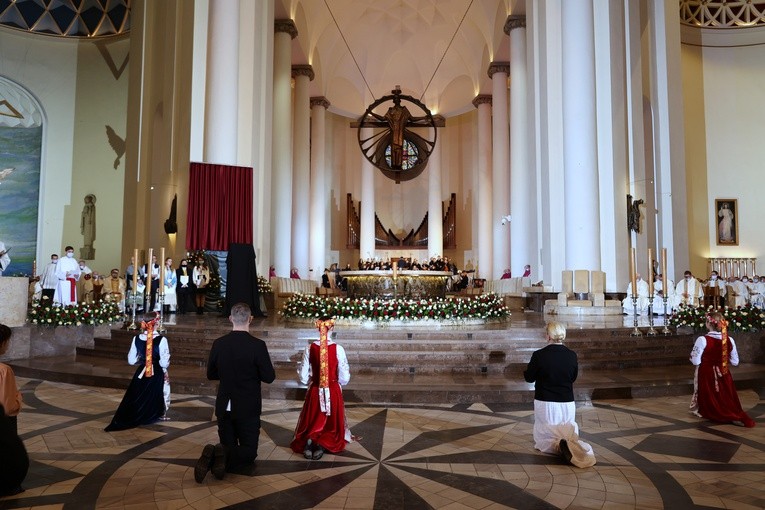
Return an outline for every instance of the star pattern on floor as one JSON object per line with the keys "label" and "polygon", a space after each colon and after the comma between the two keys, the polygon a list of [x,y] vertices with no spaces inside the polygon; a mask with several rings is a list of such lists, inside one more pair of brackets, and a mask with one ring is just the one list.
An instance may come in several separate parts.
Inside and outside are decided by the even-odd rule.
{"label": "star pattern on floor", "polygon": [[[193,468],[204,444],[217,441],[216,425],[212,419],[213,397],[177,396],[171,408],[172,421],[115,433],[103,432],[121,397],[121,391],[28,380],[21,386],[26,406],[18,424],[32,461],[22,494],[0,500],[0,509],[58,506],[64,508],[133,508],[149,503],[161,508],[414,508],[565,508],[569,507],[660,508],[758,508],[765,503],[760,487],[765,478],[765,443],[762,427],[747,429],[704,421],[688,414],[685,397],[600,402],[576,407],[583,439],[592,444],[599,462],[593,468],[579,469],[568,465],[560,458],[535,451],[532,444],[533,410],[525,404],[391,405],[347,404],[345,413],[353,434],[361,439],[348,445],[346,451],[312,462],[289,448],[301,402],[265,401],[258,461],[251,467],[228,475],[220,481],[209,475],[202,485],[193,480]],[[761,419],[764,408],[755,392],[745,392],[741,394],[755,420]]]}

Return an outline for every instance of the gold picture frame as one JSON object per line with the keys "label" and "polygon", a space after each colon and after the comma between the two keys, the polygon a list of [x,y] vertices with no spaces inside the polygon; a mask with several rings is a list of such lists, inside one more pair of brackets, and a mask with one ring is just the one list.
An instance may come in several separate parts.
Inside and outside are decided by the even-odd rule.
{"label": "gold picture frame", "polygon": [[714,220],[716,227],[716,233],[717,245],[732,246],[738,246],[739,242],[737,199],[715,199]]}

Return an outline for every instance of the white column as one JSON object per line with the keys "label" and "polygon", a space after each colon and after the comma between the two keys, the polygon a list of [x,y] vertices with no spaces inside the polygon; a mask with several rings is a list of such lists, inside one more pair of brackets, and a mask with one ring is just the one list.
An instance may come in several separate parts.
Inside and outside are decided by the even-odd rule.
{"label": "white column", "polygon": [[271,230],[273,238],[272,247],[273,251],[272,260],[277,276],[288,277],[291,269],[292,195],[292,135],[291,126],[292,122],[291,107],[291,40],[298,35],[293,20],[275,20],[274,50],[273,136],[272,167],[272,226]]}
{"label": "white column", "polygon": [[436,143],[430,156],[428,161],[427,168],[429,174],[428,189],[428,257],[437,256],[443,256],[443,220],[442,187],[441,154],[440,143]]}
{"label": "white column", "polygon": [[[477,210],[478,221],[477,238],[478,254],[476,258],[476,270],[478,278],[492,279],[494,275],[492,261],[493,257],[492,226],[494,218],[492,218],[492,180],[491,167],[492,151],[491,128],[491,105],[492,97],[488,95],[479,95],[473,100],[473,104],[478,110],[478,134],[477,138],[478,144],[478,157]],[[498,217],[495,222],[500,222]]]}
{"label": "white column", "polygon": [[294,136],[293,155],[292,235],[292,266],[297,268],[302,278],[315,280],[321,278],[321,272],[309,271],[310,178],[310,107],[309,82],[315,77],[311,65],[297,65],[292,67],[292,76],[295,80],[293,132]]}
{"label": "white column", "polygon": [[648,4],[649,18],[653,24],[649,45],[651,69],[651,101],[653,109],[653,139],[658,198],[657,207],[659,211],[658,225],[660,246],[669,248],[669,274],[679,274],[690,266],[689,239],[689,215],[686,203],[686,174],[682,76],[677,70],[681,68],[679,11],[669,3],[658,0],[651,0]]}
{"label": "white column", "polygon": [[326,191],[325,140],[325,113],[330,104],[325,97],[314,97],[310,99],[311,113],[311,172],[310,230],[309,234],[310,244],[309,266],[313,269],[315,275],[321,275],[327,261],[326,256],[326,220],[328,213],[328,199]]}
{"label": "white column", "polygon": [[205,109],[206,114],[204,142],[204,161],[218,164],[237,165],[238,86],[239,0],[210,0],[208,13],[209,19]]}
{"label": "white column", "polygon": [[600,246],[599,207],[596,124],[593,15],[592,0],[566,0],[562,5],[563,89],[563,144],[565,199],[565,252],[567,269],[579,269],[600,270]]}
{"label": "white column", "polygon": [[[361,168],[360,227],[359,237],[360,241],[360,258],[365,259],[375,256],[375,210],[374,177],[375,167],[366,158],[362,157],[361,160],[362,167]],[[362,136],[365,138],[370,137],[373,133],[371,128],[363,128]]]}
{"label": "white column", "polygon": [[530,2],[526,13],[529,26],[528,55],[533,113],[530,117],[532,126],[533,148],[530,157],[536,176],[537,195],[537,241],[539,245],[539,272],[532,266],[532,274],[535,280],[543,279],[560,290],[562,270],[566,270],[565,249],[566,238],[564,203],[565,204],[562,112],[563,108],[562,48],[561,27],[563,23],[560,0],[541,2]]}
{"label": "white column", "polygon": [[[259,2],[244,2],[239,9],[245,13],[240,21],[240,32],[243,43],[240,54],[240,70],[249,67],[248,73],[240,78],[243,90],[241,96],[248,96],[251,107],[251,120],[248,126],[240,127],[240,133],[248,136],[245,147],[239,147],[240,158],[244,149],[249,149],[249,155],[242,159],[253,167],[253,243],[255,247],[258,274],[267,277],[272,254],[271,247],[272,138],[273,118],[273,98],[274,32],[273,28],[274,12],[274,0],[263,0]],[[243,110],[246,104],[240,104]]]}
{"label": "white column", "polygon": [[491,223],[493,238],[493,275],[498,278],[510,264],[510,224],[506,222],[503,226],[501,219],[510,214],[511,203],[510,172],[508,102],[508,92],[507,81],[510,67],[508,62],[494,62],[489,66],[488,74],[492,80],[492,213]]}
{"label": "white column", "polygon": [[510,224],[510,255],[512,274],[516,276],[522,276],[525,264],[531,264],[534,277],[539,275],[536,235],[536,185],[535,170],[530,163],[529,152],[530,140],[529,97],[527,83],[528,79],[526,33],[526,17],[521,15],[514,15],[507,18],[504,29],[510,40],[510,206],[512,220]]}

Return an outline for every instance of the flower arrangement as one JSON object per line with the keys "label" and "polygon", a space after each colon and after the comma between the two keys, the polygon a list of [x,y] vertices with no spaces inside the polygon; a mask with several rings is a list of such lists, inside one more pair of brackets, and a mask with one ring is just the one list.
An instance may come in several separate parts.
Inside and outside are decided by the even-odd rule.
{"label": "flower arrangement", "polygon": [[270,281],[266,278],[262,276],[257,276],[257,282],[258,288],[261,293],[273,292],[273,290]]}
{"label": "flower arrangement", "polygon": [[[728,323],[728,328],[730,332],[741,332],[760,331],[765,330],[765,310],[761,310],[750,305],[743,307],[733,308],[725,307],[720,310],[724,317]],[[689,327],[695,330],[706,331],[706,318],[708,313],[714,311],[714,307],[694,307],[685,305],[681,305],[669,319],[669,323],[674,326],[681,327]]]}
{"label": "flower arrangement", "polygon": [[28,313],[28,321],[33,324],[51,326],[74,326],[111,324],[120,321],[124,318],[116,303],[103,301],[99,305],[85,303],[65,306],[53,305],[46,297],[41,300],[35,300]]}
{"label": "flower arrangement", "polygon": [[506,320],[510,314],[509,309],[504,304],[502,298],[494,294],[478,295],[468,299],[450,299],[438,298],[416,299],[378,299],[334,297],[298,294],[289,299],[280,313],[284,318],[313,319],[327,315],[337,319],[370,321],[381,323],[396,321],[463,321],[468,320],[499,321]]}

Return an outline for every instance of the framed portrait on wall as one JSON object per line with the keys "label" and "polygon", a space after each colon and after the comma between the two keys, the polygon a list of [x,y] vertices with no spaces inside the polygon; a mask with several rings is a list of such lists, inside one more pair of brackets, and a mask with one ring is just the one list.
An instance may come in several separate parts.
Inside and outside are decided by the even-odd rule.
{"label": "framed portrait on wall", "polygon": [[717,245],[729,245],[734,246],[739,244],[738,233],[738,222],[737,199],[715,199],[715,218],[717,238]]}

